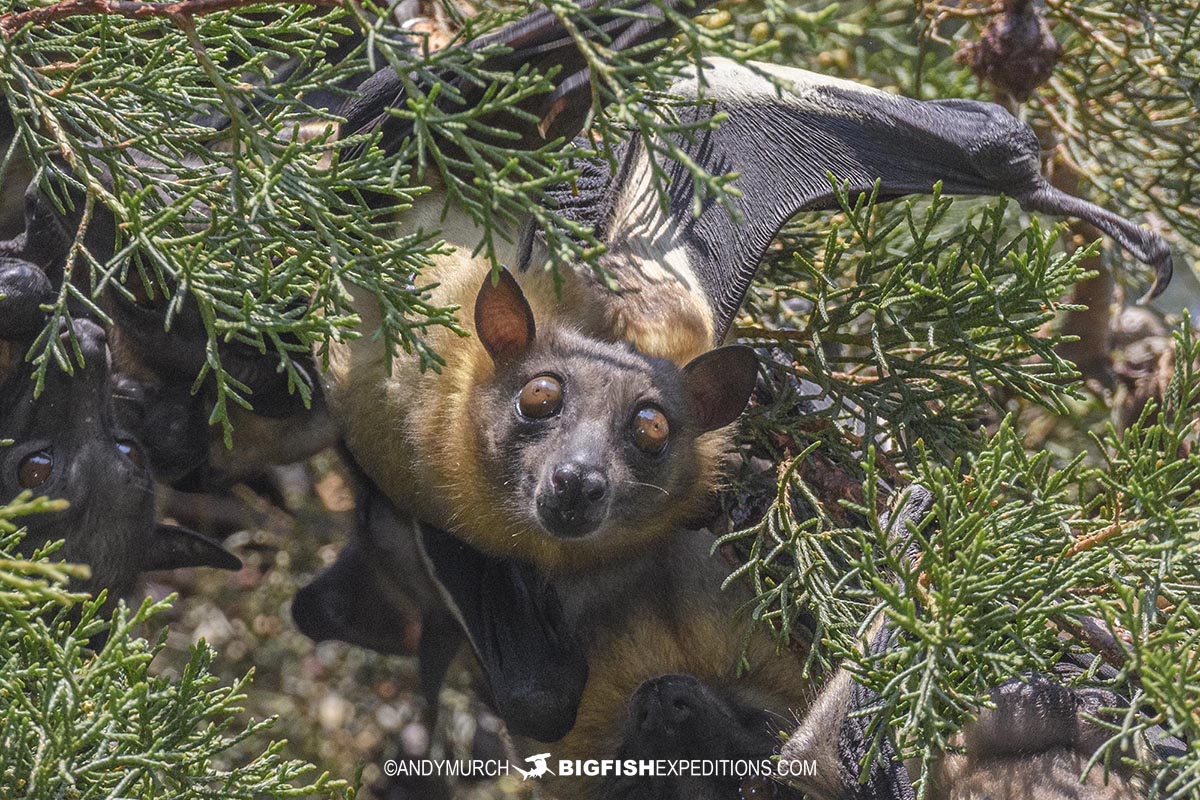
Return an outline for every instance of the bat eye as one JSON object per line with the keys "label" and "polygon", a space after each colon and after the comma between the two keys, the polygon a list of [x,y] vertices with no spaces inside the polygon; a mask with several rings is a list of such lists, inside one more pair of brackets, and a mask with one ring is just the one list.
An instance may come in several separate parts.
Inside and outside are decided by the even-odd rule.
{"label": "bat eye", "polygon": [[776,784],[768,778],[761,776],[751,776],[744,779],[740,785],[739,793],[741,800],[771,800],[776,797]]}
{"label": "bat eye", "polygon": [[632,437],[635,444],[642,451],[649,454],[657,454],[662,452],[665,448],[669,438],[669,425],[665,414],[658,408],[651,406],[646,406],[637,411],[634,417],[632,427]]}
{"label": "bat eye", "polygon": [[560,410],[562,403],[562,384],[553,376],[543,375],[530,380],[522,389],[518,398],[518,408],[521,415],[530,419],[545,419],[555,414]]}
{"label": "bat eye", "polygon": [[49,480],[53,469],[53,459],[51,450],[47,448],[27,455],[21,460],[18,466],[18,481],[20,486],[26,489],[33,489],[43,485]]}
{"label": "bat eye", "polygon": [[145,461],[144,454],[140,446],[135,441],[124,439],[116,440],[116,446],[118,451],[132,462],[139,468],[145,469]]}

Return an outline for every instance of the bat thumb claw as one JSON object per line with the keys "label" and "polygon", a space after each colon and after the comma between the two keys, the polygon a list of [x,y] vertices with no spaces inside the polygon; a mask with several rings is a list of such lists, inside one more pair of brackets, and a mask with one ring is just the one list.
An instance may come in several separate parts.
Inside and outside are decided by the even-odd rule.
{"label": "bat thumb claw", "polygon": [[1061,216],[1073,217],[1087,222],[1115,240],[1121,247],[1143,263],[1153,267],[1155,274],[1151,287],[1139,303],[1144,304],[1159,296],[1169,284],[1173,274],[1173,261],[1169,246],[1165,239],[1156,233],[1104,208],[1064,192],[1043,182],[1037,189],[1018,199],[1023,209]]}
{"label": "bat thumb claw", "polygon": [[1168,250],[1152,265],[1155,270],[1154,280],[1149,290],[1138,302],[1139,305],[1145,305],[1162,294],[1169,284],[1173,275],[1173,258]]}
{"label": "bat thumb claw", "polygon": [[568,105],[568,98],[564,97],[559,97],[550,106],[538,124],[538,130],[539,134],[543,139],[547,139],[550,131],[551,127],[559,116]]}

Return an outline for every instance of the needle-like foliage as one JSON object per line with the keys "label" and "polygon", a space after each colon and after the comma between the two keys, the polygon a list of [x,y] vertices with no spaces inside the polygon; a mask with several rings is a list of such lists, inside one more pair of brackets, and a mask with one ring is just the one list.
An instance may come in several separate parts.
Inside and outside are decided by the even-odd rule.
{"label": "needle-like foliage", "polygon": [[[781,637],[814,640],[813,671],[840,660],[881,698],[869,713],[877,736],[894,736],[904,754],[918,759],[917,788],[928,789],[926,769],[1000,680],[1029,671],[1049,672],[1064,656],[1101,656],[1078,681],[1107,684],[1133,702],[1105,722],[1113,737],[1094,759],[1098,770],[1126,762],[1144,768],[1156,797],[1185,798],[1200,795],[1200,722],[1195,713],[1200,681],[1196,604],[1200,596],[1199,349],[1190,319],[1175,317],[1175,340],[1157,339],[1159,395],[1129,419],[1106,407],[1123,396],[1089,391],[1065,359],[1054,320],[1074,310],[1068,289],[1095,269],[1090,256],[1007,206],[938,199],[889,207],[843,203],[841,215],[801,216],[784,232],[740,321],[740,334],[773,349],[773,394],[750,414],[743,437],[757,459],[748,463],[731,492],[730,508],[753,522],[724,536],[747,556],[738,577],[753,580],[759,597],[752,611]],[[1082,179],[1074,188],[1163,228],[1187,273],[1200,246],[1194,204],[1200,105],[1195,104],[1197,12],[1187,3],[1058,3],[1041,9],[1064,50],[1046,89],[1014,108]],[[744,36],[778,43],[777,60],[923,97],[996,97],[953,57],[1003,9],[1021,6],[885,2],[858,4],[747,4],[736,18]],[[900,540],[877,524],[890,487],[927,486],[935,496],[932,518]],[[894,650],[872,654],[863,646],[868,623],[881,617],[901,632]],[[1166,733],[1186,743],[1183,753],[1162,761],[1147,748]],[[1103,262],[1131,285],[1140,279],[1106,247]],[[765,484],[775,497],[764,506],[753,499]]]}
{"label": "needle-like foliage", "polygon": [[[214,422],[228,423],[229,404],[254,402],[223,367],[216,342],[237,341],[279,356],[279,369],[291,375],[293,356],[352,333],[351,292],[365,292],[380,304],[378,336],[438,367],[420,334],[430,325],[454,325],[452,310],[430,306],[420,271],[440,249],[436,231],[413,231],[393,222],[434,181],[482,227],[481,253],[494,257],[522,219],[535,218],[557,263],[597,256],[595,236],[543,204],[545,187],[574,178],[580,157],[609,153],[617,137],[640,136],[657,159],[681,156],[665,133],[681,131],[664,88],[698,54],[765,58],[915,96],[997,98],[1031,122],[1076,190],[1163,230],[1185,272],[1200,252],[1196,191],[1200,165],[1199,12],[1189,0],[1037,4],[1062,50],[1042,88],[1020,103],[978,80],[962,56],[999,12],[1032,4],[759,0],[725,3],[697,23],[670,11],[682,32],[672,46],[625,54],[579,39],[593,73],[592,145],[550,142],[532,151],[509,146],[488,115],[548,90],[548,78],[523,67],[503,76],[482,68],[488,52],[436,48],[397,28],[383,10],[345,3],[243,5],[229,0],[183,0],[173,13],[134,13],[134,3],[77,4],[81,13],[41,18],[11,16],[49,3],[0,0],[0,90],[18,125],[2,167],[28,157],[40,188],[89,224],[105,213],[117,223],[116,251],[98,256],[82,233],[74,247],[75,281],[64,281],[49,327],[30,353],[42,370],[70,366],[69,350],[53,332],[80,305],[104,313],[103,290],[197,305],[212,342],[206,374],[217,386]],[[1134,702],[1114,723],[1097,768],[1137,762],[1163,798],[1200,797],[1200,449],[1200,347],[1185,318],[1161,362],[1170,380],[1133,418],[1109,423],[1108,395],[1087,390],[1064,353],[1056,321],[1079,308],[1067,292],[1094,273],[1093,254],[1131,285],[1141,278],[1109,248],[1076,240],[1005,203],[934,199],[908,203],[843,202],[840,212],[796,218],[771,251],[737,329],[744,340],[772,349],[772,393],[747,415],[742,431],[748,458],[725,500],[733,524],[725,537],[746,560],[731,580],[751,580],[759,598],[750,611],[782,641],[810,639],[814,676],[840,660],[881,697],[872,726],[924,766],[914,777],[923,791],[928,766],[999,681],[1026,670],[1048,671],[1063,654],[1101,656],[1079,681],[1108,683]],[[459,107],[410,79],[407,101],[391,112],[411,125],[413,137],[385,153],[373,133],[336,140],[329,108],[345,80],[386,63],[406,77],[450,73],[490,88],[476,107]],[[877,523],[889,489],[913,482],[933,491],[932,517],[898,543]],[[458,19],[466,40],[528,10],[528,6],[483,3],[479,17]],[[874,655],[861,648],[866,621],[881,615],[901,632],[894,650]],[[35,567],[21,567],[0,592],[34,590],[41,605],[61,600]],[[738,190],[735,176],[708,175],[691,163],[697,201]],[[1160,762],[1136,744],[1164,731],[1186,742],[1185,753]],[[578,35],[590,24],[570,0],[545,2]],[[367,36],[338,60],[327,58],[356,26]],[[207,714],[204,690],[173,701]]]}
{"label": "needle-like foliage", "polygon": [[[524,66],[505,74],[484,66],[496,49],[431,48],[419,37],[402,33],[381,9],[335,4],[330,8],[242,2],[183,4],[151,14],[117,4],[82,14],[6,1],[0,5],[0,89],[18,130],[0,165],[2,175],[19,154],[32,160],[39,189],[81,222],[68,261],[79,265],[62,287],[44,334],[31,349],[40,382],[49,367],[71,369],[70,345],[54,335],[76,307],[104,317],[106,290],[145,302],[167,301],[169,326],[185,303],[195,303],[211,342],[239,342],[278,356],[278,368],[307,403],[310,389],[295,371],[294,357],[330,340],[355,335],[351,292],[365,292],[381,306],[378,335],[436,369],[440,358],[425,346],[420,332],[432,324],[456,328],[452,311],[431,305],[419,273],[441,247],[435,231],[398,231],[393,222],[433,180],[482,227],[481,250],[494,258],[498,241],[515,241],[522,218],[536,218],[556,263],[594,259],[598,246],[591,232],[546,208],[544,190],[574,178],[576,159],[604,152],[630,131],[645,138],[656,161],[680,152],[662,133],[686,131],[662,97],[646,103],[701,52],[743,56],[756,50],[667,8],[687,46],[663,51],[651,66],[645,49],[620,52],[581,36],[590,19],[572,2],[553,3],[551,9],[578,38],[592,72],[596,110],[593,145],[579,146],[553,140],[533,151],[507,144],[512,137],[487,119],[553,87],[548,77]],[[350,84],[386,64],[406,77],[407,100],[391,112],[411,124],[413,135],[403,146],[379,150],[377,132],[338,137],[333,113]],[[247,389],[225,371],[218,347],[210,347],[200,382],[211,376],[217,393],[212,421],[229,427],[228,404],[253,405]],[[474,106],[439,102],[439,94],[456,91],[443,81],[426,93],[417,77],[457,75],[490,88]],[[515,16],[504,6],[467,23],[460,37],[468,41]],[[732,176],[712,176],[692,163],[697,198],[721,195]],[[115,252],[99,252],[90,235],[110,215],[116,230]],[[602,4],[598,11],[621,14],[621,5]]]}
{"label": "needle-like foliage", "polygon": [[155,643],[138,634],[171,603],[146,601],[133,611],[122,604],[110,619],[103,616],[104,597],[92,598],[71,591],[66,583],[84,570],[51,561],[55,546],[23,558],[15,552],[22,533],[15,527],[23,515],[49,510],[47,502],[22,497],[0,509],[0,796],[7,798],[71,797],[86,800],[105,798],[219,798],[347,797],[347,783],[316,772],[315,766],[283,756],[284,741],[277,742],[244,763],[232,763],[224,756],[242,741],[270,727],[270,720],[242,724],[237,721],[252,676],[222,687],[208,669],[215,654],[203,641],[192,648],[191,659],[180,675],[170,678],[153,675],[149,665],[165,642],[165,630]]}

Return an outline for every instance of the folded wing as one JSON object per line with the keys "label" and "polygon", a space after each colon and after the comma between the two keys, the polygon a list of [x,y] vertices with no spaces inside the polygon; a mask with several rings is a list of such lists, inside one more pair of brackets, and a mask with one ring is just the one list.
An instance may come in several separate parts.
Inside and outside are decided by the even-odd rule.
{"label": "folded wing", "polygon": [[694,215],[692,174],[681,162],[663,162],[670,201],[664,213],[654,196],[646,150],[638,141],[631,142],[619,179],[610,184],[603,235],[616,264],[629,263],[623,256],[686,267],[713,304],[718,339],[723,336],[743,300],[768,245],[784,223],[799,211],[838,208],[830,174],[853,196],[872,191],[878,181],[881,198],[930,193],[939,181],[945,194],[1008,195],[1027,210],[1085,219],[1113,238],[1136,258],[1154,267],[1157,276],[1148,297],[1161,293],[1172,272],[1170,252],[1163,238],[1111,212],[1053,188],[1041,175],[1039,144],[1032,130],[998,105],[966,100],[920,101],[800,70],[761,64],[745,65],[711,58],[700,73],[679,81],[673,91],[702,101],[680,112],[685,122],[726,114],[719,127],[677,141],[686,154],[710,174],[737,173],[736,216],[712,198]]}

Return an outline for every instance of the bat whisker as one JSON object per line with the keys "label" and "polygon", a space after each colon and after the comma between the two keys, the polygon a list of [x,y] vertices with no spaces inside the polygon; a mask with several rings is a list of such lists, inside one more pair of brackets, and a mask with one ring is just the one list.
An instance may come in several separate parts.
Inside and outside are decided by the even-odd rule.
{"label": "bat whisker", "polygon": [[651,483],[639,481],[627,480],[623,482],[630,485],[647,487],[659,491],[666,497],[670,497],[671,493],[663,487]]}

